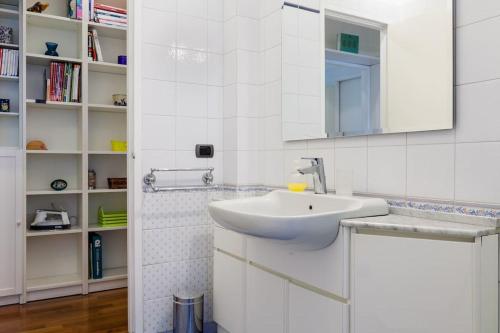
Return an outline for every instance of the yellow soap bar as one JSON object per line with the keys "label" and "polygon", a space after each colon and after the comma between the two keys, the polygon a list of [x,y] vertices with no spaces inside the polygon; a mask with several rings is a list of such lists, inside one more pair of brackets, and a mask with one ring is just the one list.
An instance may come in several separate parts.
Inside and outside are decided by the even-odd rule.
{"label": "yellow soap bar", "polygon": [[288,183],[288,189],[293,192],[303,192],[307,187],[307,183]]}

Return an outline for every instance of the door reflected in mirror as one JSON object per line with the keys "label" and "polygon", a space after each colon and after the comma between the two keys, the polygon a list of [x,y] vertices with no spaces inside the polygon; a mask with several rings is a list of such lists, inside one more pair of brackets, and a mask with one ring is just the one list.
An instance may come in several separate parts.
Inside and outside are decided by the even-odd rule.
{"label": "door reflected in mirror", "polygon": [[282,84],[283,96],[282,111],[283,137],[284,141],[376,134],[437,130],[453,128],[454,103],[453,94],[454,55],[453,36],[453,0],[391,2],[384,0],[323,0],[317,10],[285,2],[282,23]]}

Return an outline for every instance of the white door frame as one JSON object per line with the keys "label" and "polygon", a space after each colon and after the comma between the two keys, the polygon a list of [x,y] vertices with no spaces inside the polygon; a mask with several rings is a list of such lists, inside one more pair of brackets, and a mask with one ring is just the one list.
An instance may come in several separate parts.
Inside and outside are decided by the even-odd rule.
{"label": "white door frame", "polygon": [[141,137],[142,120],[141,115],[141,96],[142,28],[142,1],[128,0],[129,16],[127,51],[130,61],[128,65],[127,87],[129,104],[128,113],[128,122],[127,126],[129,146],[128,161],[128,200],[127,204],[128,214],[130,220],[127,237],[128,279],[128,332],[143,333],[143,305],[142,270],[142,222],[141,218],[142,194]]}

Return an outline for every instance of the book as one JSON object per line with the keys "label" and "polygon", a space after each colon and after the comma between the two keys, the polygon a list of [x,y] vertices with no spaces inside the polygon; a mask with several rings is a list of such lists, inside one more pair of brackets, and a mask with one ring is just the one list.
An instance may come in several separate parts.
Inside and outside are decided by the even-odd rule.
{"label": "book", "polygon": [[75,0],[76,2],[76,16],[78,20],[82,20],[83,16],[83,12],[82,3],[83,0]]}
{"label": "book", "polygon": [[18,77],[19,71],[18,69],[19,65],[19,51],[17,50],[0,48],[0,75],[5,76],[14,77]]}
{"label": "book", "polygon": [[126,14],[127,14],[127,10],[125,9],[112,6],[101,4],[96,4],[95,3],[94,8],[108,11],[117,13]]}
{"label": "book", "polygon": [[93,42],[95,51],[96,53],[95,61],[104,61],[98,37],[98,34],[96,29],[92,29]]}
{"label": "book", "polygon": [[80,77],[81,65],[64,62],[51,62],[50,67],[50,72],[47,84],[47,94],[46,99],[50,101],[65,102],[79,102],[80,98]]}
{"label": "book", "polygon": [[91,260],[91,267],[92,279],[100,279],[103,277],[102,270],[103,265],[102,258],[102,239],[100,235],[96,233],[89,233],[89,260]]}

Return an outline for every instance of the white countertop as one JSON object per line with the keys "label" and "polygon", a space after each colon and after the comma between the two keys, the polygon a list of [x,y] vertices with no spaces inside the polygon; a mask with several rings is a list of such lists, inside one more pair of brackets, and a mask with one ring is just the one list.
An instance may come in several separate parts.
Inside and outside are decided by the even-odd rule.
{"label": "white countertop", "polygon": [[477,237],[499,233],[499,228],[485,220],[484,224],[478,223],[477,220],[470,223],[456,222],[401,215],[389,214],[390,215],[382,216],[361,218],[347,219],[341,221],[342,225],[347,227],[376,229],[406,232],[414,232],[446,236],[467,237]]}

